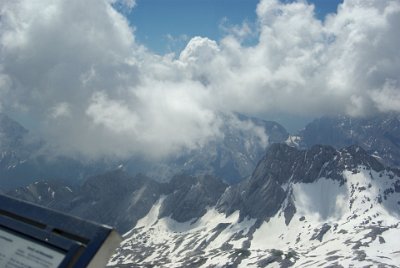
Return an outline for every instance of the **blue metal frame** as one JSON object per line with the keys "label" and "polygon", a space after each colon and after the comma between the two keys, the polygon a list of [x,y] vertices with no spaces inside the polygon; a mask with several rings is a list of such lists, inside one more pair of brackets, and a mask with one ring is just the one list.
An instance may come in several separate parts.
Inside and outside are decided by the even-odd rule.
{"label": "blue metal frame", "polygon": [[66,254],[59,268],[76,267],[86,267],[90,262],[113,230],[111,227],[106,226],[87,221],[30,203],[18,200],[2,195],[0,195],[0,228],[19,236],[50,248],[61,253]]}

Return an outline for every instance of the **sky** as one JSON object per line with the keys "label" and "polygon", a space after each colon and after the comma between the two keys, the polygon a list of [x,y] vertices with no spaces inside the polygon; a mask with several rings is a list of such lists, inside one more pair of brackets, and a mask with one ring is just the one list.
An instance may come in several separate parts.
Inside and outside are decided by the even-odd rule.
{"label": "sky", "polygon": [[[137,0],[135,8],[128,10],[119,7],[120,11],[125,14],[129,22],[135,29],[135,36],[137,41],[145,45],[155,53],[163,54],[171,52],[177,53],[184,48],[190,38],[196,36],[204,36],[214,40],[219,40],[228,32],[230,26],[239,25],[245,22],[253,26],[257,23],[256,8],[259,0],[149,0]],[[315,14],[319,19],[323,20],[327,14],[336,12],[338,4],[342,3],[342,0],[314,0],[309,2],[315,5]],[[253,44],[257,36],[252,36],[248,41]]]}
{"label": "sky", "polygon": [[290,1],[268,0],[90,0],[2,0],[0,4],[0,111],[10,115],[44,138],[55,152],[89,158],[142,156],[155,159],[199,148],[210,141],[221,138],[222,114],[240,113],[267,119],[281,119],[295,129],[293,122],[298,121],[300,125],[312,118],[340,113],[355,117],[400,111],[400,0]]}
{"label": "sky", "polygon": [[257,4],[258,0],[194,0],[190,1],[178,0],[139,0],[136,7],[127,15],[128,21],[136,27],[135,35],[138,41],[145,44],[149,48],[155,52],[160,54],[182,50],[191,37],[198,36],[204,36],[214,40],[219,40],[224,33],[224,26],[240,24],[245,21],[250,22],[254,22],[256,18],[255,8]]}

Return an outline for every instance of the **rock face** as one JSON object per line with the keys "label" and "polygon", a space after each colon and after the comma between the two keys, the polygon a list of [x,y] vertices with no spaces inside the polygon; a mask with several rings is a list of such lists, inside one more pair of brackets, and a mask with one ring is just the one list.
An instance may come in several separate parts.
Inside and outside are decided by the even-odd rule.
{"label": "rock face", "polygon": [[[12,180],[14,179],[11,174],[14,168],[25,161],[29,154],[29,149],[25,142],[25,138],[28,134],[28,130],[27,130],[4,114],[0,113],[0,173],[2,187],[0,188],[5,189],[10,188],[16,185]],[[12,177],[6,180],[5,177]]]}
{"label": "rock face", "polygon": [[71,185],[57,181],[42,181],[33,183],[25,187],[18,188],[7,193],[8,195],[54,209],[69,213],[83,218],[116,227],[122,234],[134,226],[139,219],[144,217],[161,197],[166,196],[160,211],[160,217],[168,217],[179,222],[196,219],[204,215],[209,207],[215,206],[219,198],[226,188],[226,184],[219,179],[209,176],[192,177],[183,175],[176,176],[168,183],[160,183],[142,175],[131,176],[120,169],[91,177],[84,181],[82,185]]}
{"label": "rock face", "polygon": [[367,166],[377,171],[381,171],[385,168],[375,158],[368,155],[361,147],[353,146],[339,150],[336,150],[329,146],[316,145],[309,150],[298,150],[284,144],[273,144],[268,150],[264,158],[260,161],[251,177],[235,186],[230,187],[224,194],[219,201],[217,208],[221,211],[230,214],[239,210],[242,216],[260,219],[265,219],[274,215],[278,211],[287,195],[286,189],[290,183],[311,183],[322,177],[336,180],[342,184],[344,183],[343,170],[354,170],[359,166]]}
{"label": "rock face", "polygon": [[87,218],[94,221],[114,226],[122,232],[126,231],[142,217],[147,213],[163,192],[162,185],[142,175],[132,177],[120,170],[117,170],[112,172],[108,172],[99,176],[94,176],[85,181],[80,190],[71,207],[68,212],[81,217]]}
{"label": "rock face", "polygon": [[28,134],[28,130],[27,130],[19,124],[7,116],[7,115],[0,113],[0,146],[1,150],[7,151],[11,151],[15,148],[19,148],[23,144],[23,140],[26,135]]}
{"label": "rock face", "polygon": [[166,197],[160,209],[159,217],[170,217],[178,222],[184,222],[199,218],[207,212],[207,207],[215,206],[222,193],[226,190],[227,185],[221,181],[221,180],[211,176],[202,176],[197,178],[181,175],[173,178],[169,183],[168,187],[171,193]]}
{"label": "rock face", "polygon": [[57,181],[37,181],[25,187],[18,188],[8,193],[13,197],[44,206],[48,207],[55,208],[62,211],[67,211],[70,207],[71,203],[76,196],[77,191],[76,187],[72,186],[65,182]]}
{"label": "rock face", "polygon": [[333,146],[339,148],[355,144],[360,146],[370,153],[380,158],[382,162],[389,166],[400,167],[400,123],[399,116],[394,114],[388,114],[367,118],[353,118],[345,116],[328,117],[324,117],[315,120],[306,126],[300,134],[302,140],[300,146],[308,148],[316,144],[324,144]]}
{"label": "rock face", "polygon": [[115,226],[120,232],[124,232],[128,230],[136,224],[137,220],[145,216],[153,205],[167,189],[160,183],[154,181],[142,175],[130,176],[121,170],[115,170],[101,175],[93,176],[84,181],[83,185],[74,185],[62,184],[58,181],[44,181],[36,182],[26,187],[22,187],[8,193],[8,195],[54,209],[69,213],[73,215],[104,224]]}

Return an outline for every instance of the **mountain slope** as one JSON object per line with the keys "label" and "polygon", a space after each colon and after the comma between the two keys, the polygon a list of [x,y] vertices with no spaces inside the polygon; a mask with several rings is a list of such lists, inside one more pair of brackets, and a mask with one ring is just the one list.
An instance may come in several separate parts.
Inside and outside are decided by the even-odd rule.
{"label": "mountain slope", "polygon": [[124,236],[125,240],[109,263],[109,267],[144,267],[148,266],[167,267],[265,267],[269,265],[281,267],[295,266],[300,267],[329,266],[340,267],[372,265],[376,266],[395,267],[400,261],[400,242],[396,239],[400,234],[400,179],[398,170],[385,169],[375,158],[370,156],[360,147],[354,146],[338,150],[328,146],[316,146],[310,150],[300,151],[285,145],[279,144],[271,147],[250,178],[236,185],[228,187],[215,206],[207,206],[207,212],[201,217],[181,222],[160,213],[166,197],[160,198],[145,217],[141,219],[135,227]]}
{"label": "mountain slope", "polygon": [[88,178],[80,187],[67,187],[57,182],[39,182],[12,192],[12,195],[92,220],[115,226],[122,232],[130,231],[123,235],[125,239],[109,263],[109,267],[210,267],[289,267],[326,266],[342,267],[367,265],[393,267],[400,263],[400,245],[397,238],[400,234],[400,170],[386,168],[359,146],[353,146],[337,150],[329,146],[315,146],[309,150],[298,150],[283,144],[275,144],[270,147],[250,178],[230,187],[217,178],[209,176],[192,177],[184,175],[175,176],[169,183],[161,183],[139,175],[134,177],[127,174],[121,169]]}
{"label": "mountain slope", "polygon": [[304,130],[299,134],[301,138],[300,146],[308,148],[316,144],[322,144],[334,146],[336,148],[340,148],[351,145],[358,145],[362,147],[371,154],[379,157],[381,161],[387,165],[395,167],[400,167],[400,119],[399,115],[393,114],[384,114],[366,118],[353,118],[346,116],[323,117],[315,120],[306,126]]}
{"label": "mountain slope", "polygon": [[142,175],[131,176],[120,170],[115,170],[99,175],[87,178],[82,185],[74,185],[62,184],[58,181],[42,181],[33,183],[27,186],[16,189],[7,193],[8,195],[54,209],[62,211],[89,220],[113,226],[122,232],[126,231],[136,224],[137,220],[145,216],[153,205],[167,189],[162,184]]}
{"label": "mountain slope", "polygon": [[96,163],[89,163],[74,159],[68,156],[56,155],[46,150],[44,141],[33,138],[27,129],[26,129],[17,122],[4,114],[0,113],[0,189],[7,191],[21,186],[25,186],[36,181],[48,179],[56,179],[62,181],[70,180],[73,184],[92,174],[100,173],[116,165],[114,163],[108,164],[103,161],[99,161]]}
{"label": "mountain slope", "polygon": [[19,165],[25,162],[30,153],[29,149],[25,142],[25,139],[28,134],[28,131],[15,121],[8,117],[7,115],[0,113],[0,174],[3,174],[0,176],[2,187],[0,188],[5,189],[13,187],[18,184],[14,184],[12,180],[15,178],[4,179],[7,177],[12,177],[11,175],[14,169]]}
{"label": "mountain slope", "polygon": [[219,198],[228,185],[213,176],[206,176],[192,177],[184,175],[177,175],[169,183],[162,183],[142,175],[131,176],[121,169],[112,171],[90,177],[80,185],[73,185],[56,181],[41,181],[33,183],[25,187],[21,187],[7,193],[10,196],[74,215],[86,219],[113,226],[120,232],[125,232],[131,229],[137,222],[149,212],[152,207],[162,196],[165,200],[160,210],[160,215],[172,217],[176,221],[184,222],[190,219],[202,217],[207,211],[207,207],[215,206]]}

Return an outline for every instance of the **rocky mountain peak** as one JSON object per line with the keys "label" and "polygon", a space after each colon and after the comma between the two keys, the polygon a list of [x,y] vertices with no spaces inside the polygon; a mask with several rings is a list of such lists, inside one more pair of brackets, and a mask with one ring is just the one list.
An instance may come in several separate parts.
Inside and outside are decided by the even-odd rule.
{"label": "rocky mountain peak", "polygon": [[322,145],[315,145],[311,148],[307,150],[300,150],[289,146],[285,144],[273,144],[268,149],[265,155],[258,164],[255,170],[250,178],[238,184],[228,188],[218,202],[217,206],[220,211],[229,214],[239,210],[241,214],[242,218],[247,217],[262,219],[266,219],[274,215],[281,207],[290,189],[290,185],[294,183],[311,183],[321,178],[331,179],[342,184],[346,181],[342,173],[346,170],[355,170],[360,166],[379,172],[384,170],[384,166],[371,156],[361,147],[355,145],[338,150],[330,146]]}
{"label": "rocky mountain peak", "polygon": [[323,144],[330,145],[338,149],[352,145],[358,145],[368,152],[368,153],[380,158],[380,161],[389,166],[400,167],[400,122],[398,114],[389,113],[387,114],[382,114],[364,118],[354,118],[347,116],[327,116],[316,119],[305,127],[299,134],[301,138],[300,147],[305,148],[310,148],[316,144]]}
{"label": "rocky mountain peak", "polygon": [[26,201],[36,203],[40,205],[51,207],[63,207],[63,209],[67,209],[69,205],[68,202],[64,202],[67,200],[71,201],[75,196],[76,188],[70,185],[69,187],[65,182],[51,180],[46,181],[38,181],[31,184],[26,187],[16,188],[12,193],[13,196],[19,199],[22,199]]}
{"label": "rocky mountain peak", "polygon": [[[9,140],[12,140],[17,141],[23,138],[23,136],[27,134],[28,130],[26,129],[18,123],[6,115],[2,113],[0,113],[0,140],[5,138]],[[17,144],[13,144],[11,145],[15,145]]]}
{"label": "rocky mountain peak", "polygon": [[[122,264],[139,263],[145,265],[176,267],[215,267],[222,263],[224,267],[301,267],[306,266],[339,267],[375,265],[385,267],[395,267],[399,262],[398,241],[393,237],[399,234],[400,198],[400,176],[393,170],[387,169],[374,157],[369,155],[362,147],[355,145],[339,149],[323,145],[316,145],[307,150],[299,150],[283,144],[271,145],[251,177],[227,188],[214,206],[209,203],[202,210],[188,196],[196,196],[196,191],[192,191],[199,184],[195,179],[186,196],[179,190],[174,192],[174,214],[159,214],[170,195],[155,205],[147,216],[140,221],[138,228],[133,228],[110,263],[110,267],[118,267]],[[192,205],[197,213],[185,218],[179,214],[180,209],[188,210]]]}
{"label": "rocky mountain peak", "polygon": [[169,186],[172,191],[165,199],[161,206],[159,217],[169,217],[179,222],[183,222],[201,217],[206,213],[206,209],[215,205],[223,192],[224,192],[227,186],[223,181],[212,176],[207,175],[196,177],[181,175],[173,178],[170,183]]}

